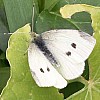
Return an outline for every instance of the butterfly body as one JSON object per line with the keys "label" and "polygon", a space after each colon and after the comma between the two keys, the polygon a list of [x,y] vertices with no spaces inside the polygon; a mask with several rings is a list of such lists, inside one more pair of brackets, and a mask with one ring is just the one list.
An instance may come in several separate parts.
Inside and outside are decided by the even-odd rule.
{"label": "butterfly body", "polygon": [[32,75],[36,82],[40,87],[46,87],[53,86],[57,88],[63,88],[67,85],[67,81],[65,80],[69,80],[74,79],[78,77],[83,73],[85,64],[84,62],[88,57],[92,51],[96,42],[94,38],[86,33],[77,30],[61,29],[55,29],[57,30],[52,30],[44,32],[40,35],[39,35],[35,38],[33,38],[33,40],[29,46],[28,52],[28,56],[29,64]]}

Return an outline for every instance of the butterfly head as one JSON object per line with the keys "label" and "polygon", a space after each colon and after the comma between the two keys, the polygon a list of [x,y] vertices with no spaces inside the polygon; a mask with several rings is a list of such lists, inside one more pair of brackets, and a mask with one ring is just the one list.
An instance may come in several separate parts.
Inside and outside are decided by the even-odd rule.
{"label": "butterfly head", "polygon": [[31,37],[33,42],[39,35],[34,32],[31,32]]}

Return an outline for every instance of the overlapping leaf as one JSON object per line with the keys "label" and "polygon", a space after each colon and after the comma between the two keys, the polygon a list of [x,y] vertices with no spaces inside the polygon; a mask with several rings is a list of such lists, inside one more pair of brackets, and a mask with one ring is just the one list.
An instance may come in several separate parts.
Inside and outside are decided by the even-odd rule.
{"label": "overlapping leaf", "polygon": [[91,14],[92,24],[94,31],[94,36],[96,39],[96,45],[94,49],[94,50],[89,58],[89,80],[87,81],[88,80],[83,80],[85,83],[85,87],[81,90],[75,94],[69,97],[68,100],[98,100],[98,99],[100,96],[100,39],[99,41],[100,37],[100,7],[95,7],[88,5],[82,4],[84,5],[77,4],[75,5],[67,5],[60,9],[60,11],[62,15],[62,17],[66,18],[71,17],[74,13],[78,12],[85,11]]}

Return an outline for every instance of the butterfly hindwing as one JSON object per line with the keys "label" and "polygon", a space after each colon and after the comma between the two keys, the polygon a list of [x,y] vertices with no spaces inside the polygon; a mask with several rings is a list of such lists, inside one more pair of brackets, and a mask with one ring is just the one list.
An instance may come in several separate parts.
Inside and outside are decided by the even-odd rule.
{"label": "butterfly hindwing", "polygon": [[46,45],[56,59],[58,63],[60,63],[61,66],[59,67],[55,67],[58,71],[58,72],[62,74],[62,76],[66,79],[73,79],[78,77],[83,73],[85,64],[84,63],[84,62],[88,57],[92,51],[94,47],[95,43],[96,42],[94,38],[86,33],[78,31],[79,30],[73,30],[62,29],[58,30],[52,30],[42,33],[41,36]]}
{"label": "butterfly hindwing", "polygon": [[67,81],[60,75],[52,65],[44,55],[43,53],[38,47],[35,43],[31,43],[28,50],[28,59],[31,72],[33,77],[37,84],[41,87],[46,87],[53,86],[57,88],[63,88],[67,85]]}

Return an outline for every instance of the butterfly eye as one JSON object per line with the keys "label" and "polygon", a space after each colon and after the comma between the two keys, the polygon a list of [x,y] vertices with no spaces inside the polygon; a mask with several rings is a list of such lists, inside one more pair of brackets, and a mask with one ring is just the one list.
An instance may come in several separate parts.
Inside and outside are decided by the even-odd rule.
{"label": "butterfly eye", "polygon": [[69,50],[66,54],[66,55],[71,56],[71,52]]}
{"label": "butterfly eye", "polygon": [[49,73],[50,70],[47,66],[47,70]]}
{"label": "butterfly eye", "polygon": [[44,72],[44,71],[41,67],[40,70],[43,74]]}
{"label": "butterfly eye", "polygon": [[76,44],[74,43],[72,43],[71,46],[76,49]]}

